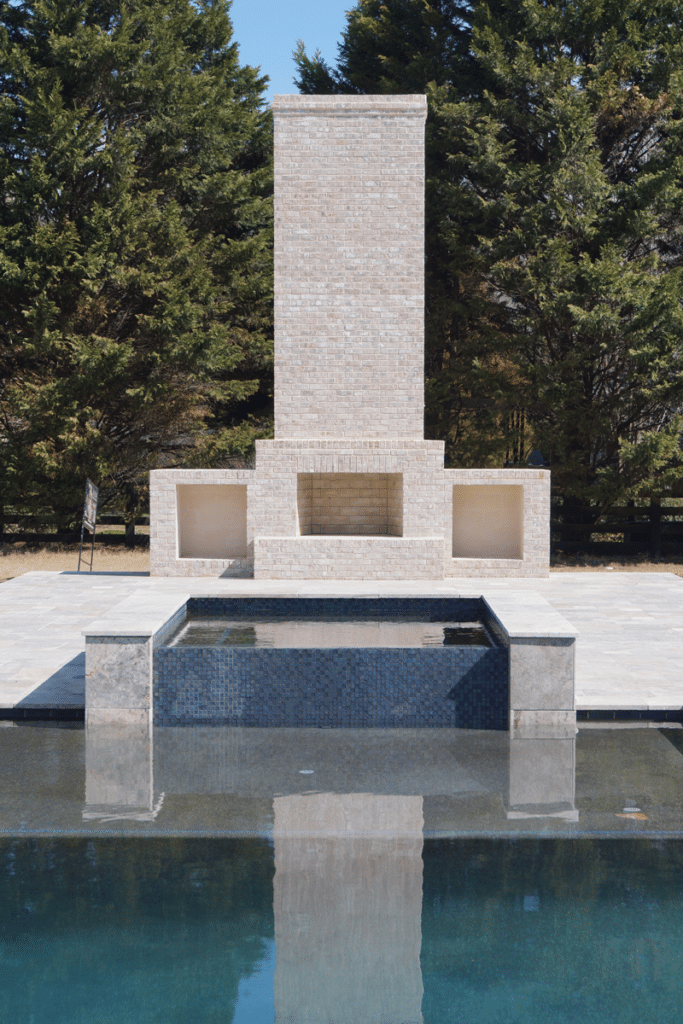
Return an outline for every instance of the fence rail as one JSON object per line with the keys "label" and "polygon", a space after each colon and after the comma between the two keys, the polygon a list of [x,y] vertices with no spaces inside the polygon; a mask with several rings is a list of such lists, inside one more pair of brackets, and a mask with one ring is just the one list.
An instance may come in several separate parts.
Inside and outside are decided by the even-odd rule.
{"label": "fence rail", "polygon": [[[554,501],[550,523],[552,552],[570,554],[584,553],[609,555],[647,553],[655,560],[665,554],[683,554],[683,506],[661,505],[655,501],[647,506],[615,506],[600,516],[593,506],[571,507],[571,514],[563,514],[562,505]],[[0,543],[75,543],[80,539],[80,517],[73,527],[59,529],[60,521],[55,517],[6,508],[0,520]],[[150,515],[139,515],[133,520],[121,513],[104,513],[98,517],[97,541],[106,545],[123,545],[134,548],[138,542],[148,543],[147,536],[134,533],[136,526],[149,527]],[[103,526],[124,526],[126,532],[119,534],[104,533],[98,529]]]}
{"label": "fence rail", "polygon": [[[63,520],[49,514],[26,513],[5,509],[0,521],[0,543],[77,543],[80,539],[81,524],[80,517],[73,527],[63,528]],[[149,541],[145,535],[136,535],[135,526],[149,526],[149,515],[141,515],[132,520],[129,516],[113,513],[98,515],[96,539],[98,543],[115,546],[122,545],[132,548],[141,542],[145,544]],[[104,533],[99,528],[103,526],[123,526],[126,532],[119,534]],[[44,529],[29,529],[32,526]]]}
{"label": "fence rail", "polygon": [[[654,498],[648,506],[614,506],[603,513],[590,506],[571,506],[565,510],[560,502],[553,503],[551,523],[551,549],[553,553],[622,554],[648,553],[654,561],[666,554],[683,554],[683,506],[664,504]],[[670,500],[669,494],[663,500]]]}
{"label": "fence rail", "polygon": [[[57,525],[63,521],[54,516],[5,512],[4,517],[5,528],[9,525],[27,525],[33,523],[44,525]],[[129,522],[129,518],[121,514],[98,514],[97,525],[125,525]],[[140,515],[135,518],[135,525],[149,525],[149,515]],[[80,530],[80,515],[77,521],[74,521],[73,529]]]}

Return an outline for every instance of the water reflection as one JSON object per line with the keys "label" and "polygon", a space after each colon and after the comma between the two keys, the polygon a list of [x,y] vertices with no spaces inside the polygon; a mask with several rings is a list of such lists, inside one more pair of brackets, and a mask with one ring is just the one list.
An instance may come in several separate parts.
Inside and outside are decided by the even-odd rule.
{"label": "water reflection", "polygon": [[[280,798],[305,794],[328,795],[327,808],[333,807],[332,797],[366,794],[369,808],[361,828],[352,814],[343,835],[384,834],[383,815],[370,797],[419,797],[426,831],[505,828],[507,823],[540,819],[579,822],[575,796],[576,738],[522,738],[506,734],[459,730],[364,730],[172,728],[152,729],[147,712],[133,713],[122,720],[88,716],[85,733],[85,806],[82,813],[83,822],[155,822],[164,805],[159,824],[180,830],[213,829],[257,831],[265,826],[283,835]],[[322,834],[334,834],[331,823],[339,821],[331,812],[329,820],[317,813],[311,820]],[[391,831],[414,832],[414,811],[405,811],[405,828],[400,828],[400,816],[393,815]]]}
{"label": "water reflection", "polygon": [[274,901],[276,968],[274,985],[276,1020],[304,1024],[341,1020],[364,1024],[384,1022],[422,1022],[421,1007],[423,989],[420,961],[421,939],[423,823],[422,797],[326,793],[277,797],[274,802],[274,836],[275,858]]}
{"label": "water reflection", "polygon": [[[339,1006],[344,1006],[344,1020],[372,1024],[384,1021],[422,1022],[421,932],[425,802],[467,805],[490,810],[490,795],[498,790],[499,814],[509,820],[549,817],[578,821],[574,801],[575,739],[521,739],[450,731],[337,732],[239,729],[160,729],[155,741],[149,718],[143,714],[126,722],[88,718],[86,730],[86,797],[84,822],[155,821],[167,796],[165,815],[177,820],[190,811],[184,797],[218,800],[221,796],[270,803],[275,869],[273,892],[276,967],[273,987],[276,1019],[301,1024],[336,1020]],[[200,800],[201,814],[216,818]]]}
{"label": "water reflection", "polygon": [[575,758],[576,738],[529,738],[510,736],[509,782],[509,797],[506,813],[508,820],[552,817],[578,823],[579,813],[575,805]]}
{"label": "water reflection", "polygon": [[[151,729],[147,717],[122,722],[90,718],[84,731],[21,727],[0,729],[0,827],[12,836],[0,842],[0,956],[13,967],[0,1000],[0,1018],[89,1024],[91,1020],[199,1019],[254,1024],[327,1022],[397,1024],[457,1020],[540,1020],[589,1020],[629,1022],[664,991],[658,1019],[669,1022],[680,1003],[680,843],[663,843],[661,835],[683,832],[683,734],[654,729],[580,733],[578,739],[535,739],[453,730],[343,730]],[[79,977],[79,987],[68,985],[54,1014],[55,977]],[[625,806],[642,807],[644,820],[624,819]],[[618,841],[584,837],[618,833]]]}
{"label": "water reflection", "polygon": [[85,805],[82,815],[83,821],[113,822],[118,821],[153,821],[162,807],[164,794],[154,798],[153,730],[149,711],[139,710],[112,715],[106,711],[89,712],[85,732],[86,777],[85,782]]}

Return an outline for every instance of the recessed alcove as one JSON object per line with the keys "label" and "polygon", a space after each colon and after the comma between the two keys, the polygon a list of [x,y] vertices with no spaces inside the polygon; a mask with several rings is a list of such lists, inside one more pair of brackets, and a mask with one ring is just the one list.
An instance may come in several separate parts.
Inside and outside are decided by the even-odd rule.
{"label": "recessed alcove", "polygon": [[247,554],[247,486],[232,484],[183,484],[176,487],[177,502],[178,558],[211,559],[245,558]]}
{"label": "recessed alcove", "polygon": [[350,536],[386,536],[403,537],[403,478],[401,473],[299,473],[297,480],[297,504],[299,531],[300,536],[321,535]]}
{"label": "recessed alcove", "polygon": [[523,559],[523,485],[483,485],[453,485],[452,558],[509,559]]}

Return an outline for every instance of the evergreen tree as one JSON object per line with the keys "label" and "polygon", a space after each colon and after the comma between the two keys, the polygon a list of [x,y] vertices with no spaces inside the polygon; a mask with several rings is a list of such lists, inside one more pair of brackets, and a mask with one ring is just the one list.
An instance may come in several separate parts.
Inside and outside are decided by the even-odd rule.
{"label": "evergreen tree", "polygon": [[229,0],[37,0],[14,6],[0,2],[0,468],[3,501],[49,505],[66,522],[79,507],[85,475],[97,480],[106,497],[128,496],[150,467],[182,463],[218,465],[232,456],[247,453],[256,433],[268,430],[272,352],[272,285],[271,126],[262,100],[266,79],[240,64],[229,18]]}
{"label": "evergreen tree", "polygon": [[359,0],[355,7],[347,12],[347,25],[338,48],[339,54],[336,68],[330,68],[317,50],[313,59],[307,56],[303,43],[299,42],[294,55],[298,73],[295,82],[302,93],[423,93],[427,83],[465,85],[470,43],[470,4],[464,0],[435,0],[430,4],[413,0],[392,0],[391,5],[379,0]]}
{"label": "evergreen tree", "polygon": [[[428,430],[446,439],[452,465],[503,459],[506,446],[519,446],[521,425],[525,424],[524,452],[539,446],[552,465],[554,489],[570,500],[594,502],[598,510],[619,499],[653,491],[681,479],[680,436],[683,403],[681,277],[683,58],[683,10],[675,0],[555,0],[493,0],[472,5],[465,48],[459,22],[456,44],[444,49],[441,76],[422,81],[429,100],[427,149],[428,257],[427,290]],[[400,49],[388,52],[393,4],[381,8],[364,0],[350,14],[336,73],[298,53],[300,88],[316,87],[312,64],[341,90],[404,92],[415,88],[414,78],[358,79],[350,53],[357,24],[363,23],[363,53],[375,47],[375,67],[400,68]],[[427,21],[435,7],[404,1]]]}

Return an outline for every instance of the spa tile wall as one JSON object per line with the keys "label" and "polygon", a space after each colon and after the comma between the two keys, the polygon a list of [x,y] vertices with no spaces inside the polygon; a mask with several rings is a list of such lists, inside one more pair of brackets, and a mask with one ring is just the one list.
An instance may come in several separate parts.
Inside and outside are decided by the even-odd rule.
{"label": "spa tile wall", "polygon": [[[451,727],[485,729],[507,729],[509,701],[508,648],[502,645],[495,648],[478,647],[415,649],[283,649],[159,648],[154,655],[154,725],[207,725],[351,727]],[[495,627],[482,600],[457,598],[335,599],[264,598],[242,599],[194,597],[188,601],[188,615],[215,618],[262,616],[313,620],[332,615],[347,618],[391,618],[418,621],[483,621]]]}
{"label": "spa tile wall", "polygon": [[160,648],[154,655],[154,726],[227,725],[231,726],[347,728],[448,727],[501,730],[508,728],[508,649],[467,647],[423,649],[282,649]]}
{"label": "spa tile wall", "polygon": [[491,619],[482,600],[477,598],[305,598],[265,597],[243,598],[205,597],[191,597],[187,604],[187,616],[199,616],[209,618],[225,618],[257,616],[305,619],[314,619],[330,616],[371,620],[375,618],[400,618],[426,622],[453,621],[485,621],[487,625],[496,628],[495,620]]}

